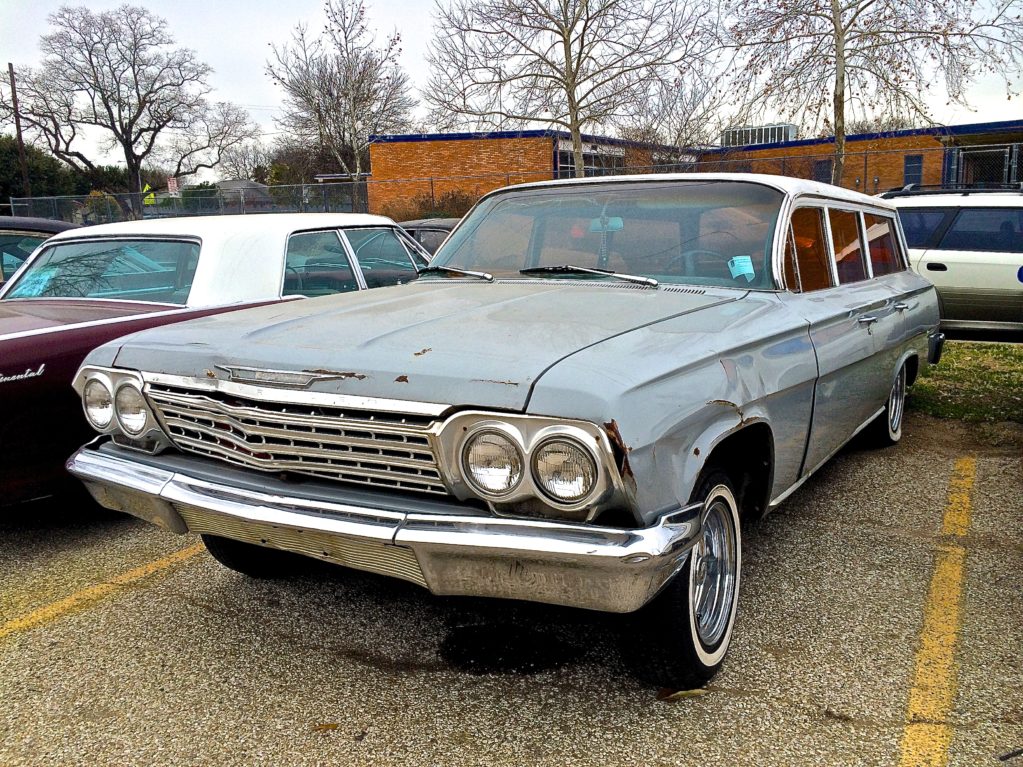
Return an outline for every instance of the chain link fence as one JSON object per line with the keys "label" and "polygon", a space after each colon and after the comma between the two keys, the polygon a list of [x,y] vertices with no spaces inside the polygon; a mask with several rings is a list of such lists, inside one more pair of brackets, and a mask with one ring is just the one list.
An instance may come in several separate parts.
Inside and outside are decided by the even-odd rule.
{"label": "chain link fence", "polygon": [[56,219],[86,225],[129,220],[185,216],[298,212],[367,212],[366,182],[266,186],[254,185],[244,188],[213,189],[209,188],[186,189],[176,195],[162,192],[147,192],[138,194],[95,192],[82,196],[11,198],[10,202],[13,215]]}
{"label": "chain link fence", "polygon": [[[251,185],[245,188],[185,189],[176,197],[163,192],[136,195],[95,192],[84,197],[10,198],[13,215],[53,218],[83,224],[173,216],[297,212],[372,212],[400,220],[434,217],[461,217],[483,194],[505,185],[552,179],[553,168],[538,168],[534,170],[473,175],[279,186]],[[908,185],[978,187],[1023,183],[1023,143],[927,149],[910,147],[891,150],[847,153],[840,186],[874,195]],[[588,175],[654,174],[684,172],[723,172],[764,173],[831,183],[834,155],[818,146],[798,154],[790,147],[779,149],[727,148],[680,155],[665,163],[639,167],[610,166],[587,168]]]}

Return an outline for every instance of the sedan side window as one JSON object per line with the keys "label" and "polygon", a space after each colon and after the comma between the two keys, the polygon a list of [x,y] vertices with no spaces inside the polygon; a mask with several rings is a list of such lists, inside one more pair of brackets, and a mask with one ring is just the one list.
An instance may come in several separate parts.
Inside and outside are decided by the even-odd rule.
{"label": "sedan side window", "polygon": [[823,210],[818,208],[804,207],[793,211],[789,236],[786,246],[786,277],[791,289],[806,292],[832,287],[832,282],[829,257],[823,221]]}
{"label": "sedan side window", "polygon": [[344,234],[348,239],[369,288],[388,286],[412,281],[419,275],[408,251],[393,230],[389,228],[344,229]]}
{"label": "sedan side window", "polygon": [[336,231],[307,232],[291,235],[288,241],[282,295],[318,296],[357,290],[358,286],[349,261]]}
{"label": "sedan side window", "polygon": [[904,267],[898,251],[894,234],[894,219],[869,213],[865,213],[864,218],[869,254],[873,273],[875,277],[902,271]]}
{"label": "sedan side window", "polygon": [[858,213],[849,211],[829,209],[829,217],[839,284],[846,284],[867,279],[867,274],[859,232]]}

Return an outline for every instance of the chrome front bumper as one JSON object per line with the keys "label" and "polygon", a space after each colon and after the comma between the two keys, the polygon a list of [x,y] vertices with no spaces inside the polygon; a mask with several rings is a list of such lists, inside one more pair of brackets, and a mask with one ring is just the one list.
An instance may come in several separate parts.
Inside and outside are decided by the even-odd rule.
{"label": "chrome front bumper", "polygon": [[507,519],[458,513],[400,511],[290,496],[274,477],[266,477],[267,492],[231,486],[143,463],[87,445],[66,463],[70,472],[83,481],[97,502],[108,508],[128,513],[176,533],[206,533],[299,553],[341,565],[397,577],[422,585],[434,593],[520,599],[614,612],[629,612],[644,606],[683,565],[700,532],[703,504],[688,505],[663,515],[657,524],[644,529],[626,530],[557,522]]}

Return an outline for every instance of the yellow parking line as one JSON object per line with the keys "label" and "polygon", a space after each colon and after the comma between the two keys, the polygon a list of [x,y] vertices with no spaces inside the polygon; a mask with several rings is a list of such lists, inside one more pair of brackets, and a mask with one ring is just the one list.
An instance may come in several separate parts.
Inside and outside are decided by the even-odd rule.
{"label": "yellow parking line", "polygon": [[103,583],[94,585],[77,592],[66,598],[35,610],[27,614],[0,625],[0,641],[13,634],[28,630],[57,619],[69,613],[97,602],[120,589],[185,561],[204,551],[204,546],[200,543],[121,574]]}
{"label": "yellow parking line", "polygon": [[906,724],[901,746],[900,767],[946,767],[953,731],[949,719],[953,709],[957,683],[954,653],[960,621],[966,551],[960,540],[968,533],[971,510],[970,495],[976,478],[976,460],[972,456],[956,460],[950,484],[948,498],[942,526],[942,542],[939,546],[924,612],[924,618],[907,709]]}

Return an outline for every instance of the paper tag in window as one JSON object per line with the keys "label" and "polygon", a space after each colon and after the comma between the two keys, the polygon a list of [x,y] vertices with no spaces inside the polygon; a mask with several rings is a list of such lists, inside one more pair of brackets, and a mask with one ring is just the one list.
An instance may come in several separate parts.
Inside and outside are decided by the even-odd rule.
{"label": "paper tag in window", "polygon": [[737,279],[744,276],[747,282],[751,282],[756,278],[751,256],[737,256],[727,261],[732,278]]}

